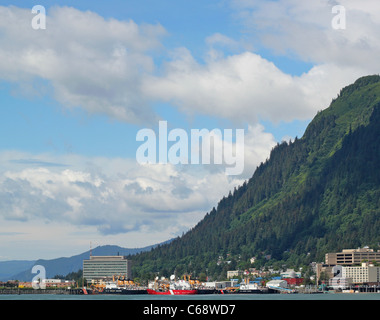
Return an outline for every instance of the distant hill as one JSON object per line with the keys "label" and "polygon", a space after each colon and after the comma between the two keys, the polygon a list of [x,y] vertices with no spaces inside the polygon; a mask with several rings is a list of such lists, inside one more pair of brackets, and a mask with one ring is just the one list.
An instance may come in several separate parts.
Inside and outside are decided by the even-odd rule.
{"label": "distant hill", "polygon": [[[0,280],[3,281],[14,279],[22,281],[31,281],[36,274],[31,274],[32,267],[35,265],[41,265],[45,267],[47,278],[52,278],[57,275],[65,276],[72,272],[76,272],[81,269],[83,269],[83,259],[89,259],[90,255],[90,250],[83,253],[69,257],[63,257],[49,260],[41,259],[34,261],[10,261],[0,262]],[[92,255],[121,255],[125,256],[134,255],[138,253],[148,251],[157,246],[158,245],[154,245],[141,248],[125,248],[113,245],[106,245],[104,246],[100,246],[92,249]]]}
{"label": "distant hill", "polygon": [[35,261],[19,260],[13,260],[9,261],[1,261],[0,264],[0,281],[5,281],[9,280],[14,279],[13,276],[17,273],[22,272],[30,268],[34,265]]}
{"label": "distant hill", "polygon": [[[319,112],[308,126],[302,138],[279,144],[273,149],[268,160],[257,168],[251,178],[226,196],[193,228],[170,243],[135,257],[135,274],[142,276],[151,274],[158,270],[167,274],[176,270],[177,274],[207,272],[210,276],[226,275],[225,270],[243,269],[251,266],[249,259],[256,256],[256,264],[269,264],[301,266],[314,261],[323,261],[325,253],[348,248],[355,248],[367,245],[375,249],[380,249],[380,75],[361,77],[354,83],[342,89],[327,109]],[[219,263],[228,260],[228,264]]]}

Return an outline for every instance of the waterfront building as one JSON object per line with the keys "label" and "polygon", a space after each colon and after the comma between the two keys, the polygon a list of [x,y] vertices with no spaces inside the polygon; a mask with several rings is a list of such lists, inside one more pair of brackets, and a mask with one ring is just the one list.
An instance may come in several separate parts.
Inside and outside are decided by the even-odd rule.
{"label": "waterfront building", "polygon": [[[50,279],[42,279],[42,283],[44,284],[43,288],[72,288],[76,286],[75,280]],[[21,288],[33,288],[33,282],[24,282],[20,281],[22,282],[18,282],[18,287]]]}
{"label": "waterfront building", "polygon": [[272,287],[283,288],[287,288],[288,286],[288,284],[286,280],[272,280],[266,283],[266,287]]}
{"label": "waterfront building", "polygon": [[293,269],[287,269],[287,270],[280,273],[281,278],[300,278],[301,276],[301,272],[297,272]]}
{"label": "waterfront building", "polygon": [[375,251],[367,247],[362,248],[354,249],[345,249],[341,252],[333,253],[326,253],[325,258],[325,264],[329,266],[339,265],[346,266],[360,265],[363,261],[374,262],[380,263],[380,251]]}
{"label": "waterfront building", "polygon": [[122,276],[126,279],[132,279],[131,266],[131,261],[124,256],[90,256],[90,260],[83,260],[83,277],[88,281],[95,280],[110,279],[116,276],[118,277]]}
{"label": "waterfront building", "polygon": [[363,263],[362,266],[351,266],[343,267],[342,270],[342,277],[345,278],[350,278],[352,279],[352,283],[357,284],[379,284],[380,282],[380,267],[375,267],[374,265],[366,263]]}
{"label": "waterfront building", "polygon": [[303,284],[304,280],[304,278],[283,278],[283,280],[285,280],[287,282],[288,286],[299,286]]}
{"label": "waterfront building", "polygon": [[351,278],[341,277],[335,277],[329,279],[329,287],[333,288],[333,289],[337,290],[341,289],[342,290],[349,288],[353,283]]}
{"label": "waterfront building", "polygon": [[[316,264],[317,279],[325,278],[327,276],[329,278],[329,284],[335,287],[346,287],[352,284],[356,285],[365,284],[380,284],[380,267],[375,266],[373,263],[380,263],[380,252],[366,247],[363,248],[342,250],[342,252],[334,253],[327,253],[325,256],[325,264]],[[341,271],[340,277],[336,277],[333,270],[339,267]]]}

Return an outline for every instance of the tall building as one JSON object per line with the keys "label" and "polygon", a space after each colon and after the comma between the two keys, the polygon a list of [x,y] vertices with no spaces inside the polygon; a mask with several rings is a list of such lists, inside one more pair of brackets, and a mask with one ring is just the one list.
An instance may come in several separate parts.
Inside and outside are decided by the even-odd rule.
{"label": "tall building", "polygon": [[339,265],[346,266],[361,265],[362,261],[367,261],[371,263],[374,262],[380,263],[380,251],[375,252],[373,249],[369,249],[367,246],[363,248],[353,249],[346,249],[341,252],[333,253],[327,253],[325,256],[325,264],[330,266]]}
{"label": "tall building", "polygon": [[[375,265],[380,263],[380,250],[376,251],[367,247],[362,248],[354,249],[345,249],[340,252],[330,253],[325,254],[325,263],[316,263],[316,271],[317,279],[326,278],[334,278],[333,270],[334,266],[351,267],[357,266],[361,266],[363,262],[367,262],[370,264],[375,263]],[[363,273],[364,270],[354,269],[353,268],[350,272],[347,268],[346,271],[345,276],[350,279],[355,280],[354,283],[361,283],[361,280],[352,273],[358,271]],[[371,280],[373,280],[371,275]]]}
{"label": "tall building", "polygon": [[83,276],[87,281],[103,279],[111,278],[115,276],[122,276],[128,279],[132,279],[131,266],[131,261],[124,256],[90,256],[90,260],[83,260]]}
{"label": "tall building", "polygon": [[354,266],[356,267],[351,266],[343,267],[342,270],[342,276],[345,278],[350,278],[352,279],[352,283],[357,284],[376,284],[380,283],[380,267],[377,267],[367,263],[363,263],[362,266]]}

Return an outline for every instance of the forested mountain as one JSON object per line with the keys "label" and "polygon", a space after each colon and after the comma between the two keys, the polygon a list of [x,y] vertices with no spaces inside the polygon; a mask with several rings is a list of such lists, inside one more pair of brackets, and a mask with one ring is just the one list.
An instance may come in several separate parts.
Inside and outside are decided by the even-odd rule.
{"label": "forested mountain", "polygon": [[[380,75],[362,77],[351,85],[343,88],[327,109],[318,113],[307,128],[302,138],[296,138],[295,141],[278,144],[272,151],[269,159],[258,167],[251,178],[224,198],[193,228],[170,243],[133,257],[135,275],[144,277],[156,272],[167,275],[175,271],[179,274],[189,272],[197,274],[204,271],[214,276],[228,268],[249,267],[249,258],[255,256],[257,261],[274,263],[278,262],[297,265],[323,260],[326,252],[367,245],[379,249],[380,236]],[[220,256],[225,260],[231,260],[231,264],[227,266],[217,262]],[[264,256],[270,256],[270,260],[265,260]]]}

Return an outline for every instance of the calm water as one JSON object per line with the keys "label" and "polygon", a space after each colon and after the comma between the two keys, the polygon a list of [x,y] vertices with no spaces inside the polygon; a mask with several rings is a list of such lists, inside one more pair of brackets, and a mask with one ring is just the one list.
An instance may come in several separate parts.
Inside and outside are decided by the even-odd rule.
{"label": "calm water", "polygon": [[166,296],[144,295],[56,295],[52,294],[48,295],[44,294],[33,294],[11,295],[0,295],[0,300],[77,300],[81,301],[86,300],[141,300],[145,301],[174,300],[203,300],[207,301],[240,300],[380,300],[380,293],[329,293],[325,294],[252,294],[230,295],[202,295],[180,296]]}

